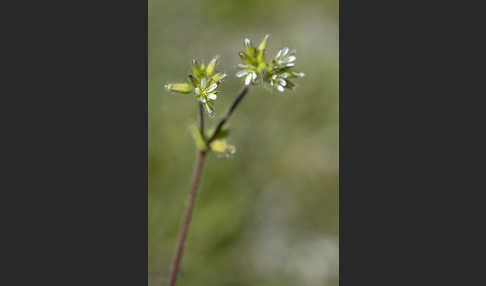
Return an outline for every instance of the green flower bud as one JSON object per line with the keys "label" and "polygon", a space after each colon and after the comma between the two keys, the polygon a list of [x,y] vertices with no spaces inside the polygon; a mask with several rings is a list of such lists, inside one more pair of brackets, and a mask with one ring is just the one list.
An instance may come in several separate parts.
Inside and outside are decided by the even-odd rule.
{"label": "green flower bud", "polygon": [[191,92],[192,91],[192,87],[189,84],[185,83],[177,83],[173,84],[168,84],[165,86],[168,90],[180,93],[182,93],[186,94]]}
{"label": "green flower bud", "polygon": [[235,153],[237,151],[236,150],[235,146],[231,145],[226,142],[226,140],[223,140],[219,139],[221,140],[214,140],[210,145],[211,150],[218,153],[222,153],[227,155],[231,155]]}
{"label": "green flower bud", "polygon": [[217,60],[218,60],[218,58],[217,56],[213,58],[208,65],[206,69],[206,75],[209,77],[211,77],[214,73],[215,68]]}
{"label": "green flower bud", "polygon": [[193,74],[196,78],[201,78],[202,74],[201,75],[201,71],[198,61],[194,59],[192,62],[192,66]]}

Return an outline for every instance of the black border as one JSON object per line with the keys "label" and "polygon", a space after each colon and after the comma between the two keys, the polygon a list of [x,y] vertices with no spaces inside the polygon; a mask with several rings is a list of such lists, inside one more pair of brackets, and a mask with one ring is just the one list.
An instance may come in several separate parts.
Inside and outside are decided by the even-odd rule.
{"label": "black border", "polygon": [[6,123],[11,127],[3,133],[4,143],[9,143],[3,161],[9,168],[2,181],[4,218],[12,222],[2,230],[7,241],[3,257],[8,265],[3,278],[13,278],[14,284],[85,285],[148,285],[148,255],[148,128],[148,63],[148,1],[89,1],[62,3],[44,2],[31,4],[19,3],[21,15],[14,14],[15,9],[4,9],[14,17],[2,42],[11,49],[6,53],[10,66],[4,65],[11,72],[5,83],[13,87],[8,94],[9,103],[1,104],[10,114],[4,113]]}

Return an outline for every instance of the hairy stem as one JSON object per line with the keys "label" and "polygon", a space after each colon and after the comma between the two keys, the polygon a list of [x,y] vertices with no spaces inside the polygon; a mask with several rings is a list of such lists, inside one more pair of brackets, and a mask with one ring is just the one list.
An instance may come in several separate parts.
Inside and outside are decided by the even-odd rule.
{"label": "hairy stem", "polygon": [[201,102],[199,102],[198,105],[199,109],[200,127],[200,132],[204,140],[206,140],[205,136],[204,127],[205,129],[204,118],[204,111],[203,106]]}
{"label": "hairy stem", "polygon": [[[183,254],[185,244],[191,220],[200,181],[207,153],[210,150],[200,150],[197,157],[192,186],[185,212],[182,224],[181,232],[179,238],[175,257],[173,262],[171,274],[170,275],[169,286],[175,286]],[[235,99],[225,114],[223,118],[219,121],[217,126],[210,138],[207,141],[207,145],[209,146],[223,126],[229,119],[233,112],[249,90],[250,86],[245,86],[240,92]],[[202,104],[199,102],[200,131],[205,141],[204,124],[204,112]]]}
{"label": "hairy stem", "polygon": [[208,140],[208,145],[214,140],[218,133],[226,122],[230,119],[229,118],[238,105],[250,89],[250,85],[248,85],[243,88],[233,102],[222,119],[219,121],[217,126],[210,138]]}
{"label": "hairy stem", "polygon": [[202,150],[198,151],[198,155],[195,168],[191,191],[189,195],[187,206],[186,208],[181,231],[178,242],[176,254],[173,263],[169,284],[169,286],[175,286],[176,281],[178,274],[186,239],[190,224],[194,207],[199,184],[203,169],[207,151]]}

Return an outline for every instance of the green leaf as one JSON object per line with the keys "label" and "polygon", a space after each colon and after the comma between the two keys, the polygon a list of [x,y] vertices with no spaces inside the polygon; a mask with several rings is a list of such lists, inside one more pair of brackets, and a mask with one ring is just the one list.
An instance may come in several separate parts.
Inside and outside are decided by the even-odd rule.
{"label": "green leaf", "polygon": [[198,127],[194,124],[191,125],[191,130],[196,146],[199,150],[207,150],[207,146]]}
{"label": "green leaf", "polygon": [[[226,138],[229,134],[229,129],[226,127],[222,127],[219,131],[215,136],[214,138],[217,139],[222,139]],[[214,132],[214,128],[213,128],[209,130],[209,134],[212,134]]]}
{"label": "green leaf", "polygon": [[166,87],[168,90],[180,93],[182,93],[186,94],[191,92],[192,91],[192,87],[187,83],[175,83],[173,84],[167,84]]}
{"label": "green leaf", "polygon": [[216,55],[210,62],[207,67],[206,70],[206,75],[209,77],[211,77],[214,73],[216,63],[218,59],[218,58]]}

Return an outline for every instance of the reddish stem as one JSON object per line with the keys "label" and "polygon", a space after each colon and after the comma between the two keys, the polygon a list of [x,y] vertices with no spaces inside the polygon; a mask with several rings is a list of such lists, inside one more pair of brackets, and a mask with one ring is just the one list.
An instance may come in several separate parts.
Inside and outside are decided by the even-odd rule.
{"label": "reddish stem", "polygon": [[183,254],[184,246],[190,224],[195,203],[196,197],[203,168],[207,152],[203,150],[198,152],[198,154],[193,180],[191,192],[190,192],[186,209],[184,217],[181,231],[178,242],[176,255],[173,262],[173,265],[169,283],[169,286],[175,286],[178,274],[181,261]]}

